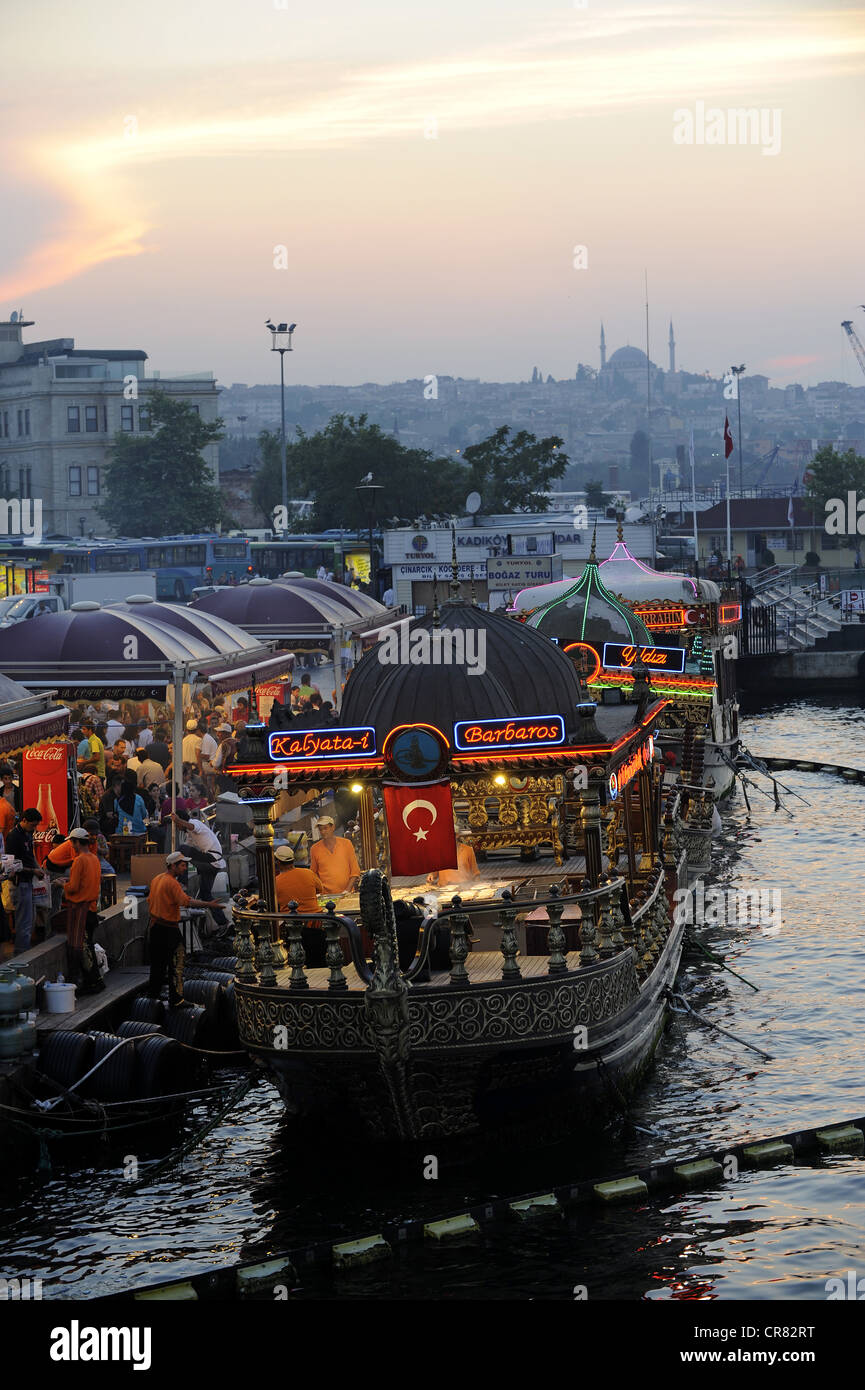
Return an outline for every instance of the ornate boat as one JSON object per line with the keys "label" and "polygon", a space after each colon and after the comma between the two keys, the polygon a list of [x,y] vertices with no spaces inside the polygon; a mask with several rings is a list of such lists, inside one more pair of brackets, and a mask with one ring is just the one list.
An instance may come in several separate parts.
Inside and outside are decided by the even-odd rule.
{"label": "ornate boat", "polygon": [[[290,1115],[321,1133],[333,1125],[343,1138],[407,1141],[560,1130],[620,1107],[650,1061],[665,1023],[668,991],[678,969],[683,928],[672,920],[673,895],[688,873],[688,856],[702,861],[710,839],[711,797],[698,785],[665,792],[653,735],[666,704],[641,672],[632,699],[601,707],[587,700],[572,663],[552,642],[503,615],[487,613],[455,597],[422,623],[428,631],[482,629],[487,639],[487,670],[473,677],[458,665],[382,667],[373,649],[348,679],[339,728],[305,732],[252,730],[235,776],[254,817],[259,901],[235,908],[237,1022],[243,1046],[273,1073]],[[286,796],[311,835],[317,811],[334,809],[355,841],[363,872],[359,893],[332,899],[315,915],[276,911],[273,853],[274,819]],[[409,808],[430,807],[435,785],[479,859],[477,877],[463,889],[430,889],[423,876],[396,864],[398,825],[387,799],[407,788]],[[326,942],[325,965],[311,966],[304,949],[317,922]],[[414,926],[404,915],[419,897],[424,903]],[[393,902],[404,904],[398,926]]]}

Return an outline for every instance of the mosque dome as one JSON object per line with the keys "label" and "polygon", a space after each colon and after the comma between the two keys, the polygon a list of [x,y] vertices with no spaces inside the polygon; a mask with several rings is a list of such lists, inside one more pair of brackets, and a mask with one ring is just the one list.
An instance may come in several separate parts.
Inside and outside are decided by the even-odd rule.
{"label": "mosque dome", "polygon": [[615,368],[626,368],[641,367],[645,368],[648,360],[645,353],[637,347],[627,345],[614,351],[607,360],[607,366]]}

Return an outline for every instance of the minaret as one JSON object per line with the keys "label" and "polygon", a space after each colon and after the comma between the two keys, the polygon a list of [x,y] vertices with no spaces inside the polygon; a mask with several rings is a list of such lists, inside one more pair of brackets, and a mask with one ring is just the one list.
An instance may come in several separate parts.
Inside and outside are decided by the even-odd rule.
{"label": "minaret", "polygon": [[601,323],[600,342],[600,361],[602,371],[606,365],[606,350],[605,337],[603,323]]}
{"label": "minaret", "polygon": [[675,343],[673,325],[671,319],[670,323],[669,342],[669,370],[672,375],[676,372],[675,360]]}

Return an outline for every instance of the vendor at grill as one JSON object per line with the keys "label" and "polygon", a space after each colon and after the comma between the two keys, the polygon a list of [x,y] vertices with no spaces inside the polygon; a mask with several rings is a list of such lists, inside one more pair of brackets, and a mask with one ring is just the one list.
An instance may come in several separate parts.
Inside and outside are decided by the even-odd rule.
{"label": "vendor at grill", "polygon": [[466,834],[458,834],[457,854],[458,864],[456,869],[441,869],[430,873],[427,878],[430,885],[441,887],[456,885],[466,885],[481,877],[476,857],[470,841],[470,836]]}
{"label": "vendor at grill", "polygon": [[318,827],[321,838],[312,845],[310,852],[310,866],[321,882],[324,892],[337,894],[354,890],[357,886],[361,872],[353,845],[348,838],[336,835],[333,817],[323,816],[318,819]]}
{"label": "vendor at grill", "polygon": [[320,911],[317,895],[325,891],[318,875],[312,870],[294,866],[295,852],[289,845],[281,845],[274,852],[274,857],[277,862],[276,891],[278,911],[287,911],[289,903],[296,902],[298,913],[316,913]]}

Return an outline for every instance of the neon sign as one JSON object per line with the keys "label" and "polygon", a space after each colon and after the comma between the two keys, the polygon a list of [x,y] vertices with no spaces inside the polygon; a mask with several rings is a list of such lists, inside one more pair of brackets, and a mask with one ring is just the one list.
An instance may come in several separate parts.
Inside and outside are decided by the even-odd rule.
{"label": "neon sign", "polygon": [[684,671],[686,653],[684,649],[679,647],[639,646],[615,643],[605,643],[603,651],[603,664],[608,669],[628,669],[638,664],[679,674]]}
{"label": "neon sign", "polygon": [[719,605],[719,625],[725,625],[740,622],[742,613],[741,604],[733,603]]}
{"label": "neon sign", "polygon": [[595,648],[585,642],[573,642],[563,648],[564,652],[569,655],[576,665],[579,673],[589,685],[599,674],[601,666],[600,657]]}
{"label": "neon sign", "polygon": [[685,610],[683,606],[666,608],[636,607],[634,611],[648,629],[676,629],[685,626]]}
{"label": "neon sign", "polygon": [[620,791],[624,790],[639,773],[651,763],[654,752],[654,739],[650,736],[634,753],[630,755],[608,779],[608,789],[611,800],[615,800]]}
{"label": "neon sign", "polygon": [[550,747],[564,743],[565,737],[564,721],[561,716],[554,715],[461,721],[454,724],[454,745],[460,751],[540,747]]}
{"label": "neon sign", "polygon": [[369,727],[339,729],[330,728],[271,732],[268,738],[268,749],[271,760],[280,762],[341,761],[349,759],[374,757],[376,753],[375,729]]}

